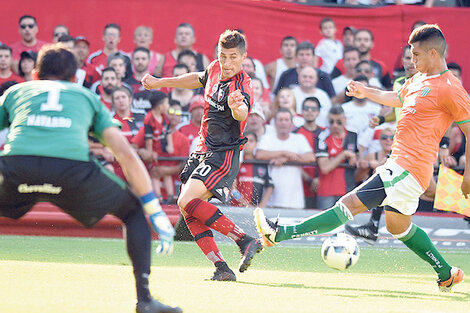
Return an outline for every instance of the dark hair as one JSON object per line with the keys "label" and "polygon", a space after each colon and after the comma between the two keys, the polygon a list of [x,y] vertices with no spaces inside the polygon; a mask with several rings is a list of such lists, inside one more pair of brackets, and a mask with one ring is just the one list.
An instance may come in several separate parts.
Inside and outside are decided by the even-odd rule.
{"label": "dark hair", "polygon": [[359,75],[355,77],[352,79],[355,81],[364,81],[368,83],[369,79],[364,75]]}
{"label": "dark hair", "polygon": [[252,63],[253,67],[255,70],[256,72],[256,64],[254,62],[253,58],[249,56],[247,56],[246,59],[250,61]]}
{"label": "dark hair", "polygon": [[226,49],[237,48],[238,48],[243,55],[246,51],[246,47],[247,45],[245,36],[238,31],[236,30],[227,30],[219,36],[219,46],[220,46]]}
{"label": "dark hair", "polygon": [[244,136],[247,137],[248,135],[252,135],[255,139],[256,142],[258,142],[258,137],[256,133],[250,130],[249,130],[245,132],[244,131]]}
{"label": "dark hair", "polygon": [[404,57],[406,50],[411,49],[411,47],[409,44],[407,45],[403,48],[402,55]]}
{"label": "dark hair", "polygon": [[347,26],[343,28],[342,36],[343,34],[343,37],[346,32],[347,31],[351,31],[354,36],[357,31],[356,28],[355,28],[351,26]]}
{"label": "dark hair", "polygon": [[260,82],[263,90],[265,89],[264,85],[261,79],[255,76],[254,77],[250,77],[252,82],[255,80]]}
{"label": "dark hair", "polygon": [[0,46],[0,50],[7,50],[11,53],[9,54],[12,54],[12,50],[11,47],[8,46],[8,45],[1,43]]}
{"label": "dark hair", "polygon": [[458,64],[454,62],[451,62],[447,64],[447,66],[449,70],[451,69],[458,70],[460,74],[462,73],[462,69]]}
{"label": "dark hair", "polygon": [[119,52],[117,52],[109,55],[106,62],[106,63],[108,67],[111,62],[112,61],[116,59],[121,59],[123,62],[124,66],[126,66],[126,60],[124,56]]}
{"label": "dark hair", "polygon": [[358,33],[363,32],[365,32],[369,34],[371,38],[372,43],[374,40],[374,36],[372,32],[368,29],[359,29],[359,31],[358,29],[354,35],[356,37]]}
{"label": "dark hair", "polygon": [[107,24],[106,24],[104,28],[104,32],[109,28],[114,28],[118,30],[120,34],[121,30],[120,24],[119,26],[117,23],[109,23]]}
{"label": "dark hair", "polygon": [[350,46],[346,46],[344,49],[343,54],[343,59],[347,52],[348,53],[354,51],[356,51],[360,57],[360,51],[355,47]]}
{"label": "dark hair", "polygon": [[368,64],[372,69],[372,65],[370,61],[366,60],[362,60],[360,61],[356,64],[355,69],[356,69],[360,67],[360,65],[364,64]]}
{"label": "dark hair", "polygon": [[189,23],[188,22],[184,22],[180,24],[177,27],[177,29],[183,27],[190,28],[194,35],[194,30],[193,26]]}
{"label": "dark hair", "polygon": [[152,90],[149,99],[150,104],[151,102],[151,108],[153,109],[163,103],[164,99],[168,98],[167,97],[167,96],[164,92],[157,90]]}
{"label": "dark hair", "polygon": [[274,115],[274,118],[276,121],[278,114],[287,112],[288,113],[289,113],[291,121],[293,117],[293,116],[292,112],[288,109],[286,108],[280,107],[276,112]]}
{"label": "dark hair", "polygon": [[103,76],[105,72],[114,72],[112,73],[116,74],[116,72],[114,68],[110,67],[107,67],[103,69],[102,72],[101,76]]}
{"label": "dark hair", "polygon": [[59,80],[70,81],[74,77],[78,67],[77,61],[74,54],[63,46],[63,44],[56,44],[54,45],[47,45],[40,49],[36,66],[38,77],[41,80],[50,78]]}
{"label": "dark hair", "polygon": [[2,96],[7,89],[16,84],[18,84],[18,82],[14,80],[10,80],[8,81],[3,82],[5,83],[0,84],[0,96]]}
{"label": "dark hair", "polygon": [[133,96],[131,90],[129,88],[121,86],[120,86],[113,88],[113,89],[111,93],[111,98],[113,102],[114,100],[114,96],[115,92],[121,91],[127,94],[129,98],[132,98]]}
{"label": "dark hair", "polygon": [[150,58],[150,50],[144,47],[139,47],[135,48],[132,54],[133,57],[135,53],[139,52],[143,52],[146,53]]}
{"label": "dark hair", "polygon": [[311,96],[313,97],[308,97],[303,100],[302,105],[302,109],[305,106],[306,102],[311,101],[316,102],[319,108],[321,108],[321,105],[319,99],[316,97]]}
{"label": "dark hair", "polygon": [[335,25],[335,24],[332,18],[326,17],[322,19],[319,24],[320,30],[321,28],[322,27],[324,23],[331,22]]}
{"label": "dark hair", "polygon": [[188,49],[187,49],[180,52],[177,57],[177,62],[180,63],[182,62],[180,60],[185,56],[190,56],[194,58],[197,62],[197,57],[195,53],[192,51]]}
{"label": "dark hair", "polygon": [[290,36],[285,36],[281,41],[281,48],[283,44],[286,41],[291,40],[295,41],[296,45],[298,45],[298,42],[296,38],[292,36],[288,35]]}
{"label": "dark hair", "polygon": [[177,63],[179,64],[177,64],[173,67],[172,71],[173,73],[175,69],[184,68],[187,72],[188,73],[190,72],[189,67],[185,64]]}
{"label": "dark hair", "polygon": [[18,21],[19,25],[21,23],[23,19],[30,18],[28,19],[33,19],[35,24],[37,24],[37,22],[36,18],[30,15],[24,15],[19,18],[19,23]]}
{"label": "dark hair", "polygon": [[73,42],[75,41],[74,37],[73,37],[69,35],[65,34],[66,35],[62,35],[58,40],[58,42],[68,42],[73,41]]}
{"label": "dark hair", "polygon": [[437,24],[426,24],[415,29],[411,34],[408,41],[409,44],[413,44],[418,42],[422,43],[429,44],[431,45],[425,50],[434,49],[440,54],[438,55],[444,56],[447,47],[445,38],[442,32]]}
{"label": "dark hair", "polygon": [[19,74],[21,77],[25,77],[25,74],[22,69],[21,66],[24,60],[28,59],[33,60],[34,64],[34,66],[36,66],[37,54],[36,52],[30,51],[23,51],[20,56],[20,59],[18,64],[18,68]]}
{"label": "dark hair", "polygon": [[415,22],[412,26],[412,27],[411,31],[415,30],[414,29],[427,24],[425,21],[419,20]]}
{"label": "dark hair", "polygon": [[313,54],[314,56],[315,54],[315,50],[314,46],[311,42],[307,41],[303,41],[297,45],[296,51],[296,55],[302,50],[311,50]]}
{"label": "dark hair", "polygon": [[328,114],[335,115],[344,115],[344,108],[343,110],[342,106],[338,105],[336,106],[332,106],[329,111]]}

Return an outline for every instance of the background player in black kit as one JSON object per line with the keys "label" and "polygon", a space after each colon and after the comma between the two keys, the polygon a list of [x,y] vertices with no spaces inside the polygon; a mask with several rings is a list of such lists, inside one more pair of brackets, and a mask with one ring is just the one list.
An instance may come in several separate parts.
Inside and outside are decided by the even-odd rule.
{"label": "background player in black kit", "polygon": [[197,244],[209,260],[213,262],[217,268],[211,280],[236,280],[235,274],[227,265],[214,240],[211,228],[218,231],[235,241],[239,247],[242,255],[239,268],[239,272],[244,272],[249,266],[254,255],[262,250],[262,246],[259,240],[249,236],[229,219],[215,206],[207,202],[208,198],[215,197],[223,202],[227,201],[231,187],[239,169],[239,153],[247,139],[243,135],[247,117],[253,104],[253,92],[250,78],[242,68],[242,62],[247,57],[245,36],[237,31],[228,30],[220,35],[218,46],[218,60],[213,61],[204,72],[193,72],[176,77],[159,79],[147,74],[142,80],[143,86],[147,89],[155,89],[165,87],[173,87],[194,89],[204,87],[204,96],[205,102],[203,118],[199,134],[201,139],[196,150],[190,157],[181,174],[182,187],[178,203],[189,229],[194,237]]}

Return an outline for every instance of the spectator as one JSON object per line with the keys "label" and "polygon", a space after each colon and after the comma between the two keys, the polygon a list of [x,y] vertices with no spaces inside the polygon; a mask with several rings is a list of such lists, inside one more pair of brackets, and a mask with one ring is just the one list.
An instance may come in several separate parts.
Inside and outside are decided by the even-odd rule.
{"label": "spectator", "polygon": [[390,75],[386,67],[383,62],[376,60],[372,60],[370,52],[374,46],[374,39],[373,35],[371,31],[367,29],[360,29],[355,33],[354,42],[354,46],[359,49],[360,55],[360,59],[370,61],[373,71],[375,77],[380,80],[382,86],[387,89],[392,89],[392,83]]}
{"label": "spectator", "polygon": [[256,77],[256,68],[255,64],[253,60],[250,56],[248,56],[243,60],[242,65],[243,69],[251,78]]}
{"label": "spectator", "polygon": [[100,101],[111,111],[112,99],[112,92],[114,88],[119,87],[119,82],[115,71],[112,67],[108,67],[102,70],[102,77],[98,88],[100,96]]}
{"label": "spectator", "polygon": [[335,103],[344,103],[345,95],[345,90],[348,82],[354,78],[357,74],[355,68],[359,61],[360,54],[358,49],[354,47],[345,47],[343,54],[343,58],[344,72],[343,74],[333,79],[332,83],[335,90],[336,95]]}
{"label": "spectator", "polygon": [[[394,78],[395,78],[406,75],[405,72],[404,66],[402,61],[403,55],[403,50],[402,52],[398,54],[394,65],[394,73],[393,71]],[[428,23],[424,22],[425,21],[416,21],[413,25],[411,29],[411,32],[415,29]],[[409,46],[408,43],[406,43],[404,44]]]}
{"label": "spectator", "polygon": [[18,66],[22,51],[31,51],[37,53],[39,50],[46,42],[38,39],[36,37],[39,29],[37,23],[36,18],[30,15],[22,15],[19,20],[19,33],[21,37],[21,40],[11,45],[12,50],[13,64],[13,70],[15,73],[19,73],[19,69]]}
{"label": "spectator", "polygon": [[191,98],[189,107],[189,111],[191,115],[190,120],[188,124],[181,127],[180,130],[183,134],[187,136],[191,144],[198,135],[201,125],[204,109],[204,97],[201,95],[196,95]]}
{"label": "spectator", "polygon": [[[192,89],[178,88],[174,88],[170,91],[169,95],[169,99],[171,100],[175,100],[179,102],[183,109],[186,113],[189,109],[190,102],[193,96],[194,96],[194,92]],[[173,69],[173,77],[177,77],[186,74],[190,72],[190,69],[184,64],[176,64]]]}
{"label": "spectator", "polygon": [[127,78],[123,81],[132,88],[134,95],[132,105],[133,110],[141,112],[148,112],[151,107],[149,100],[151,93],[149,90],[147,90],[142,86],[141,81],[144,75],[148,73],[148,69],[150,60],[150,51],[146,48],[142,47],[138,47],[133,51],[132,56],[132,66],[134,70],[133,75]]}
{"label": "spectator", "polygon": [[56,25],[53,31],[53,35],[52,42],[55,43],[59,42],[60,37],[61,37],[64,35],[70,35],[69,30],[65,25],[59,24],[60,25]]}
{"label": "spectator", "polygon": [[[121,132],[126,138],[130,143],[134,136],[138,133],[139,129],[143,127],[144,114],[132,111],[131,107],[132,99],[132,95],[128,88],[122,87],[116,87],[112,92],[111,96],[112,100],[112,105],[114,112],[114,119],[118,120],[121,124]],[[116,160],[112,164],[114,169],[114,173],[120,177],[124,180],[126,180],[124,174],[120,165]]]}
{"label": "spectator", "polygon": [[131,87],[134,94],[145,90],[141,84],[141,80],[148,72],[149,65],[150,59],[150,52],[147,48],[141,47],[137,47],[132,53],[131,61],[133,70],[133,74],[124,80],[125,83]]}
{"label": "spectator", "polygon": [[[156,180],[162,180],[167,194],[166,203],[169,204],[176,204],[176,199],[178,195],[174,192],[180,188],[175,188],[175,185],[180,185],[179,174],[182,169],[183,169],[184,161],[159,161],[157,166],[153,166],[150,171],[151,177]],[[179,104],[172,103],[168,111],[169,127],[169,133],[168,138],[170,138],[174,148],[172,153],[164,152],[159,156],[166,157],[189,157],[190,140],[185,135],[176,129],[177,125],[179,125],[181,121],[182,109]]]}
{"label": "spectator", "polygon": [[457,63],[451,62],[447,64],[448,69],[450,70],[455,77],[459,79],[460,82],[462,82],[462,70],[460,66]]}
{"label": "spectator", "polygon": [[315,157],[311,148],[305,137],[299,134],[291,133],[292,126],[292,114],[288,109],[280,108],[275,115],[275,132],[268,133],[261,138],[256,154],[256,158],[262,160],[269,160],[271,165],[269,170],[274,184],[274,189],[271,197],[268,202],[268,206],[300,209],[305,207],[304,194],[302,184],[302,169],[298,166],[287,165],[286,167],[282,165],[287,162],[310,163],[315,161]]}
{"label": "spectator", "polygon": [[64,35],[62,35],[58,40],[58,42],[62,43],[64,45],[70,50],[72,50],[74,47],[74,43],[75,39],[71,36],[66,34]]}
{"label": "spectator", "polygon": [[344,48],[349,47],[353,47],[354,45],[354,36],[356,32],[356,30],[354,27],[348,26],[343,29],[342,38]]}
{"label": "spectator", "polygon": [[367,60],[362,60],[357,63],[357,64],[355,69],[357,74],[355,75],[361,75],[366,76],[369,81],[369,85],[380,89],[383,89],[384,87],[381,83],[379,79],[375,76],[374,70],[371,62]]}
{"label": "spectator", "polygon": [[[115,53],[110,55],[109,56],[107,60],[107,67],[113,68],[116,74],[117,80],[117,86],[123,86],[129,89],[130,91],[133,88],[123,81],[123,80],[125,76],[126,67],[125,62],[125,58],[122,54],[118,53]],[[101,95],[101,91],[99,87],[102,81],[98,81],[91,87],[91,91],[93,91]]]}
{"label": "spectator", "polygon": [[319,172],[319,180],[317,192],[317,204],[319,209],[323,210],[328,208],[335,204],[343,194],[353,189],[355,186],[354,168],[345,167],[339,166],[345,162],[350,166],[356,166],[356,153],[358,152],[357,143],[357,134],[347,131],[345,127],[346,123],[346,118],[343,110],[339,105],[330,109],[328,116],[329,127],[319,134],[316,149],[316,155]]}
{"label": "spectator", "polygon": [[[372,116],[378,116],[381,110],[381,105],[373,102],[365,98],[360,99],[353,97],[352,100],[342,105],[346,119],[346,129],[351,132],[358,134],[360,134],[368,128],[369,128],[369,121]],[[360,75],[352,79],[355,81],[359,81],[363,83],[367,86],[369,86],[367,77]]]}
{"label": "spectator", "polygon": [[[265,90],[264,86],[262,82],[259,78],[255,77],[251,78],[253,89],[254,103],[255,105],[259,105],[263,110],[264,114],[269,116],[272,114],[271,111],[271,104],[270,102],[265,100],[264,93],[265,95]],[[269,93],[267,97],[269,100]]]}
{"label": "spectator", "polygon": [[[302,135],[306,138],[314,153],[317,139],[320,132],[324,130],[324,128],[318,126],[315,121],[319,115],[321,107],[319,99],[315,97],[308,97],[303,101],[302,110],[302,115],[305,121],[304,125],[296,129],[294,132]],[[302,174],[304,193],[306,205],[307,208],[316,208],[316,191],[318,184],[318,171],[316,167],[312,166],[304,166],[302,169]]]}
{"label": "spectator", "polygon": [[100,80],[100,74],[96,71],[95,67],[86,62],[86,60],[89,54],[89,47],[90,43],[89,43],[88,39],[82,36],[75,37],[73,51],[77,59],[78,64],[78,68],[84,71],[83,75],[77,77],[77,83],[87,88],[91,88],[91,87],[96,81]]}
{"label": "spectator", "polygon": [[246,131],[248,131],[253,132],[256,136],[256,137],[261,139],[265,133],[266,127],[266,118],[264,113],[262,109],[259,105],[254,104],[252,109],[249,114],[246,121]]}
{"label": "spectator", "polygon": [[151,45],[153,42],[153,28],[146,26],[138,26],[134,32],[134,41],[136,48],[134,51],[135,52],[137,48],[144,48],[148,50],[150,55],[149,62],[147,70],[149,73],[153,73],[158,62],[162,58],[161,54],[155,51],[151,50]]}
{"label": "spectator", "polygon": [[15,74],[11,69],[13,59],[12,58],[12,49],[8,46],[4,44],[0,44],[0,85],[4,83],[5,82],[10,81],[23,82],[24,80],[23,78]]}
{"label": "spectator", "polygon": [[[232,205],[249,207],[248,206],[265,208],[269,199],[272,194],[274,185],[269,173],[267,164],[242,163],[236,180],[233,188],[231,191]],[[245,131],[244,135],[247,139],[243,152],[243,160],[251,160],[255,159],[254,154],[256,150],[258,139],[257,135],[253,132]]]}
{"label": "spectator", "polygon": [[197,57],[195,53],[193,51],[189,50],[183,50],[178,54],[177,61],[178,64],[183,64],[187,66],[189,70],[189,72],[196,72],[197,70]]}
{"label": "spectator", "polygon": [[265,66],[265,71],[270,83],[272,90],[276,89],[280,77],[283,72],[291,68],[296,68],[296,59],[295,55],[298,42],[293,36],[287,36],[282,39],[280,51],[281,57]]}
{"label": "spectator", "polygon": [[296,100],[296,113],[298,114],[302,113],[302,105],[304,101],[307,97],[316,97],[320,101],[321,105],[321,111],[320,115],[317,120],[317,124],[323,127],[327,127],[327,118],[328,112],[332,105],[331,101],[326,92],[316,87],[318,79],[317,72],[313,67],[307,66],[300,70],[299,75],[299,86],[294,87],[292,90],[295,96]]}
{"label": "spectator", "polygon": [[[293,117],[292,122],[293,120],[293,125],[292,131],[296,128],[301,126],[304,122],[304,121],[300,114],[297,114],[297,108],[296,99],[294,94],[290,88],[284,88],[280,90],[273,103],[273,115],[275,115],[277,111],[281,108],[288,109]],[[274,120],[272,117],[269,124],[274,125]]]}
{"label": "spectator", "polygon": [[321,33],[324,37],[319,41],[315,49],[315,55],[321,58],[323,63],[319,69],[329,74],[333,72],[336,64],[343,56],[343,45],[340,40],[336,39],[336,34],[337,30],[333,19],[326,17],[328,18],[323,18],[320,22],[320,29]]}
{"label": "spectator", "polygon": [[37,54],[36,52],[28,51],[23,51],[22,53],[21,51],[20,59],[18,65],[19,76],[23,78],[26,81],[30,81],[33,79],[33,75],[32,75],[34,68],[36,64]]}
{"label": "spectator", "polygon": [[191,24],[187,23],[183,23],[177,26],[176,32],[175,39],[176,48],[166,53],[159,61],[159,62],[155,68],[154,75],[161,77],[171,77],[173,68],[177,63],[177,59],[180,52],[184,50],[189,50],[193,51],[196,55],[197,59],[197,71],[202,71],[209,65],[209,60],[206,56],[199,53],[193,49],[193,45],[196,40],[194,30]]}
{"label": "spectator", "polygon": [[132,73],[130,58],[126,53],[118,49],[118,45],[121,39],[120,35],[121,31],[121,27],[115,23],[110,23],[105,25],[102,39],[104,44],[103,48],[91,54],[88,59],[88,63],[95,67],[98,73],[102,74],[102,70],[107,67],[108,57],[111,55],[118,53],[123,55],[125,60],[125,66],[126,70],[123,78],[129,77]]}
{"label": "spectator", "polygon": [[[298,75],[301,69],[307,66],[311,66],[315,67],[316,62],[313,43],[306,41],[300,43],[297,47],[296,51],[297,67],[289,69],[282,73],[277,86],[273,93],[277,95],[280,89],[288,87],[291,88],[298,84]],[[334,89],[332,85],[331,80],[328,74],[316,68],[317,73],[318,77],[317,87],[327,92],[330,98],[335,96]]]}
{"label": "spectator", "polygon": [[[160,91],[152,91],[150,98],[150,101],[152,108],[147,114],[144,120],[145,148],[148,154],[152,154],[152,166],[158,165],[157,158],[164,153],[174,153],[174,148],[172,138],[169,134],[169,120],[167,116],[169,105],[169,101],[167,95]],[[166,177],[163,180],[163,184],[169,195],[174,196],[173,187],[173,183],[171,177]],[[152,178],[155,193],[156,193],[159,199],[163,199],[161,192],[161,184],[160,179]]]}

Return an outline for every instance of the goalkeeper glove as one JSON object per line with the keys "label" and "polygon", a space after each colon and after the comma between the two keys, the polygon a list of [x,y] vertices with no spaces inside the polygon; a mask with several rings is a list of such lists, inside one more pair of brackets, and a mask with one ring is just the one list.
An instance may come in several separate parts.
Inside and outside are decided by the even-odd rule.
{"label": "goalkeeper glove", "polygon": [[156,254],[162,254],[169,255],[173,252],[174,246],[174,241],[175,231],[167,217],[165,213],[161,208],[160,204],[154,193],[151,192],[141,197],[141,198],[145,212],[148,214],[153,228],[155,232],[159,235],[160,243],[156,250]]}

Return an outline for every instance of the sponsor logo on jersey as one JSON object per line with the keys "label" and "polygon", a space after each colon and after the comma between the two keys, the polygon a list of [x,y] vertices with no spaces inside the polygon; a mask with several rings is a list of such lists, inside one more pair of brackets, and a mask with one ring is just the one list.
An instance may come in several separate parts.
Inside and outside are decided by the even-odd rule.
{"label": "sponsor logo on jersey", "polygon": [[32,115],[28,116],[26,124],[29,126],[38,126],[54,128],[70,128],[72,124],[72,120],[69,118],[58,116],[35,115]]}
{"label": "sponsor logo on jersey", "polygon": [[40,185],[29,185],[25,183],[18,185],[18,192],[23,193],[34,193],[38,192],[41,193],[58,194],[62,191],[62,187],[54,186],[51,184],[47,183]]}

